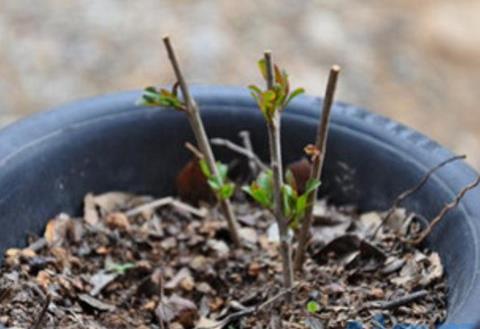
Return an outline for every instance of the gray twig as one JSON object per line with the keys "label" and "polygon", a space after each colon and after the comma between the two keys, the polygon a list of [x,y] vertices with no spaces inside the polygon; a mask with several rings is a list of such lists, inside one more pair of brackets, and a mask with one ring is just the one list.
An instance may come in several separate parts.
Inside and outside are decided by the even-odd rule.
{"label": "gray twig", "polygon": [[221,138],[213,138],[211,139],[210,140],[211,144],[219,146],[223,146],[233,151],[246,157],[257,166],[262,170],[267,170],[268,168],[260,159],[258,156],[248,149],[234,143],[229,140]]}

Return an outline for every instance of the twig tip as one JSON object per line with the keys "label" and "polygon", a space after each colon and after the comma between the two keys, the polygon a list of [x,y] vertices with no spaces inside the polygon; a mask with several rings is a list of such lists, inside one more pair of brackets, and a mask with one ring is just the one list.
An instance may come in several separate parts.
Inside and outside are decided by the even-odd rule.
{"label": "twig tip", "polygon": [[336,64],[331,67],[331,71],[336,72],[334,73],[339,73],[341,71],[341,67],[338,65]]}

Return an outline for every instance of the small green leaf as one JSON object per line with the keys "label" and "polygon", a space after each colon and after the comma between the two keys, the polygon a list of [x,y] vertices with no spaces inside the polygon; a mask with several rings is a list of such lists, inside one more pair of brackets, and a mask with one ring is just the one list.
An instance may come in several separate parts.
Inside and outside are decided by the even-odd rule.
{"label": "small green leaf", "polygon": [[304,93],[306,93],[305,92],[304,88],[297,88],[290,94],[286,101],[285,106],[289,104],[294,98]]}
{"label": "small green leaf", "polygon": [[126,273],[126,271],[132,268],[134,268],[136,267],[135,263],[125,263],[121,264],[113,263],[108,263],[106,269],[109,271],[117,273],[122,275]]}
{"label": "small green leaf", "polygon": [[267,78],[267,69],[266,62],[264,58],[263,58],[258,61],[258,65],[260,72],[262,76],[266,81]]}
{"label": "small green leaf", "polygon": [[227,178],[228,170],[228,166],[220,162],[218,162],[216,163],[218,172],[221,180],[223,183]]}
{"label": "small green leaf", "polygon": [[258,185],[255,181],[249,186],[244,186],[242,189],[264,208],[271,209],[273,205],[273,200],[271,195],[266,191],[260,187]]}
{"label": "small green leaf", "polygon": [[199,165],[202,172],[206,178],[209,178],[211,175],[211,173],[207,163],[204,159],[200,159],[199,161]]}
{"label": "small green leaf", "polygon": [[230,198],[233,194],[235,189],[235,185],[232,183],[227,183],[223,185],[218,192],[219,197],[221,200],[225,200]]}
{"label": "small green leaf", "polygon": [[213,177],[210,177],[207,182],[213,191],[217,192],[221,189],[222,185],[218,182],[218,180]]}
{"label": "small green leaf", "polygon": [[307,311],[312,314],[317,313],[320,309],[320,305],[315,301],[312,300],[307,303]]}
{"label": "small green leaf", "polygon": [[319,180],[315,179],[309,179],[306,184],[305,189],[305,190],[304,194],[307,195],[311,193],[321,185],[321,183]]}
{"label": "small green leaf", "polygon": [[297,190],[297,186],[295,177],[290,169],[287,169],[285,175],[285,179],[286,183],[292,187],[296,192]]}

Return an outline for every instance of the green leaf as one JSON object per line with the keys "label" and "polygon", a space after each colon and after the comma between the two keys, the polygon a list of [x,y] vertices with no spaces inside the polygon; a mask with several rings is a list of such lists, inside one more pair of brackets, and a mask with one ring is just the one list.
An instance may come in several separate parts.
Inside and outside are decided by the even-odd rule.
{"label": "green leaf", "polygon": [[318,312],[320,309],[320,305],[315,301],[312,300],[307,303],[307,310],[308,312],[313,314]]}
{"label": "green leaf", "polygon": [[132,268],[134,268],[136,267],[135,263],[130,263],[125,263],[121,264],[111,263],[107,264],[106,269],[109,271],[117,273],[122,275],[126,273],[126,271]]}
{"label": "green leaf", "polygon": [[292,187],[296,192],[297,190],[297,186],[295,177],[290,169],[287,169],[285,175],[285,179],[286,183]]}
{"label": "green leaf", "polygon": [[272,170],[266,170],[268,171],[261,172],[258,177],[256,181],[259,187],[271,194],[273,195],[273,174]]}
{"label": "green leaf", "polygon": [[290,185],[283,185],[281,190],[282,194],[283,204],[283,210],[284,214],[287,218],[291,218],[294,214],[291,212],[295,210],[291,207],[293,206],[296,198],[296,193]]}
{"label": "green leaf", "polygon": [[209,178],[210,176],[211,178],[211,173],[207,163],[204,159],[200,159],[199,161],[199,165],[201,170],[205,177]]}
{"label": "green leaf", "polygon": [[273,205],[273,200],[270,194],[266,191],[260,187],[258,185],[255,181],[249,186],[244,186],[242,189],[249,195],[259,204],[263,207],[269,209],[271,209]]}
{"label": "green leaf", "polygon": [[289,104],[294,98],[304,93],[306,93],[305,92],[304,88],[297,88],[290,94],[286,101],[285,106]]}
{"label": "green leaf", "polygon": [[305,189],[304,195],[307,195],[311,193],[321,185],[321,183],[319,180],[311,178],[311,179],[308,180],[306,184]]}
{"label": "green leaf", "polygon": [[222,184],[219,183],[217,179],[214,178],[216,177],[212,177],[210,178],[209,178],[207,182],[208,182],[209,186],[211,187],[213,191],[217,192],[221,189],[222,185]]}
{"label": "green leaf", "polygon": [[263,58],[258,61],[258,65],[260,72],[262,76],[266,81],[267,78],[267,69],[266,62],[264,58]]}
{"label": "green leaf", "polygon": [[258,86],[254,85],[249,85],[248,87],[252,93],[256,94],[257,95],[261,94],[262,92],[260,88]]}
{"label": "green leaf", "polygon": [[228,166],[220,162],[216,162],[217,168],[220,178],[222,182],[226,181],[228,172]]}
{"label": "green leaf", "polygon": [[225,200],[230,198],[233,194],[235,189],[235,185],[232,183],[227,183],[223,185],[218,192],[219,197],[221,200]]}
{"label": "green leaf", "polygon": [[295,217],[297,217],[297,219],[301,219],[299,218],[304,216],[303,215],[305,212],[307,204],[307,196],[304,194],[302,195],[296,199],[295,210]]}

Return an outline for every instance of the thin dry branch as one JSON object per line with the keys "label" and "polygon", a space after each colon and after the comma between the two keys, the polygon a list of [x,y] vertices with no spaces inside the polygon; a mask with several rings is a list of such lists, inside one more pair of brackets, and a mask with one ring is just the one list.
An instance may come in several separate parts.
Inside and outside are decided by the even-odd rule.
{"label": "thin dry branch", "polygon": [[[253,149],[253,146],[251,140],[249,131],[245,130],[239,132],[239,136],[242,140],[244,147],[251,153],[256,155]],[[250,159],[249,162],[249,166],[252,173],[254,177],[256,177],[259,171],[258,164],[254,159]],[[263,169],[262,169],[260,170],[265,170]]]}
{"label": "thin dry branch", "polygon": [[35,321],[31,327],[31,329],[38,329],[44,327],[43,325],[42,327],[42,323],[45,317],[48,310],[49,304],[50,306],[51,299],[50,295],[47,295],[45,299],[44,305],[43,305],[41,310],[38,316]]}
{"label": "thin dry branch", "polygon": [[[201,118],[199,109],[194,100],[191,96],[186,82],[181,71],[174,51],[168,36],[165,36],[163,39],[168,55],[176,76],[187,109],[186,113],[200,150],[203,155],[212,175],[219,177],[218,170],[214,156]],[[238,248],[242,245],[239,233],[238,224],[229,199],[224,200],[220,200],[220,204],[227,221],[230,235],[233,242]]]}
{"label": "thin dry branch", "polygon": [[192,144],[186,141],[185,146],[198,160],[204,159],[204,156],[198,148],[197,148]]}
{"label": "thin dry branch", "polygon": [[404,200],[415,193],[422,188],[433,174],[446,165],[453,162],[466,159],[466,155],[457,155],[449,158],[441,162],[435,166],[430,169],[421,179],[415,186],[406,190],[396,197],[391,208],[387,212],[385,216],[382,219],[381,223],[376,227],[371,236],[371,238],[375,238],[378,233],[380,229],[389,219]]}
{"label": "thin dry branch", "polygon": [[261,170],[267,170],[268,168],[260,159],[257,155],[248,149],[234,143],[229,140],[221,138],[214,138],[210,139],[211,144],[219,146],[223,146],[233,151],[246,157],[251,161],[255,163],[256,166],[260,167]]}
{"label": "thin dry branch", "polygon": [[[329,119],[336,89],[337,82],[340,71],[340,67],[336,65],[331,67],[323,103],[323,107],[315,144],[318,154],[313,159],[313,164],[310,176],[310,179],[320,180],[324,162],[326,150],[326,145],[328,134]],[[298,237],[298,245],[295,254],[294,267],[295,271],[301,271],[304,262],[306,249],[310,234],[310,230],[313,216],[313,211],[315,200],[317,199],[318,189],[314,189],[316,190],[308,196],[307,206]]]}
{"label": "thin dry branch", "polygon": [[170,197],[165,197],[147,203],[134,208],[126,212],[125,215],[128,217],[133,217],[147,211],[152,211],[161,207],[170,205],[180,210],[182,210],[192,214],[193,215],[203,219],[207,214],[207,210],[204,208],[196,208],[188,204]]}
{"label": "thin dry branch", "polygon": [[460,202],[468,191],[472,190],[480,184],[480,176],[478,176],[473,182],[463,188],[457,195],[452,202],[448,203],[430,223],[422,232],[419,237],[411,242],[412,244],[417,245],[421,244],[425,239],[429,235],[433,229],[445,216],[449,211],[457,207]]}

